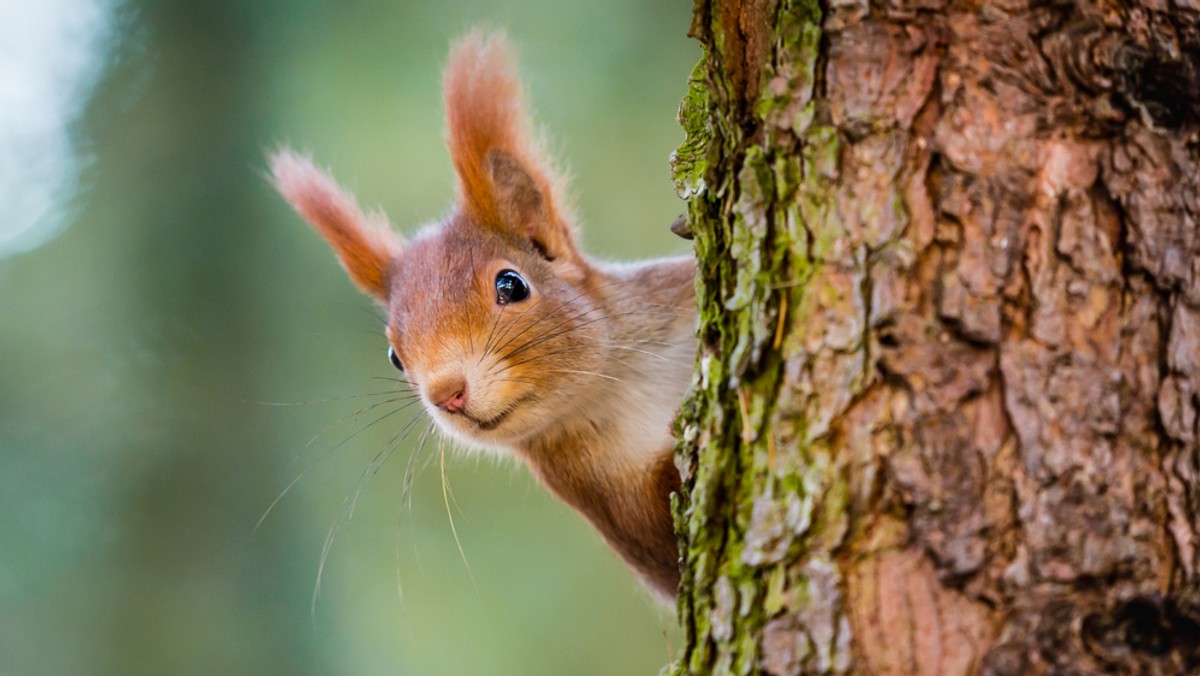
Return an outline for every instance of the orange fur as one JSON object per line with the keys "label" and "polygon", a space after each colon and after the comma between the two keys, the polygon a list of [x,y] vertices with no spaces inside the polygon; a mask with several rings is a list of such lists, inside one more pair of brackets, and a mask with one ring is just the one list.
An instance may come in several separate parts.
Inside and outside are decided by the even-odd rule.
{"label": "orange fur", "polygon": [[[465,216],[490,227],[504,228],[506,214],[488,165],[488,154],[494,150],[506,153],[524,168],[545,200],[545,218],[552,223],[563,222],[562,201],[557,194],[558,180],[543,160],[539,145],[533,138],[524,109],[520,84],[514,71],[512,51],[503,33],[486,34],[476,29],[454,45],[443,79],[449,152],[458,177],[459,202]],[[532,232],[519,233],[528,236]]]}
{"label": "orange fur", "polygon": [[342,190],[334,180],[315,166],[310,159],[285,149],[271,156],[271,170],[274,185],[288,201],[328,242],[335,251],[352,279],[364,292],[382,302],[386,300],[389,293],[393,263],[401,248],[401,238],[388,228],[387,220],[381,216],[369,217],[363,214],[353,197]]}
{"label": "orange fur", "polygon": [[[529,129],[505,37],[474,32],[455,45],[444,78],[449,150],[458,176],[458,205],[439,226],[424,230],[401,248],[397,237],[367,221],[350,197],[308,160],[283,151],[271,160],[277,187],[330,243],[357,284],[389,307],[387,338],[429,414],[442,430],[470,444],[505,449],[522,460],[551,491],[582,514],[651,588],[666,600],[674,596],[680,575],[669,495],[681,485],[673,460],[670,420],[690,381],[695,352],[694,262],[689,256],[627,265],[592,262],[575,247],[569,216],[558,193],[558,183]],[[526,285],[525,298],[500,300],[499,274],[518,274]]]}

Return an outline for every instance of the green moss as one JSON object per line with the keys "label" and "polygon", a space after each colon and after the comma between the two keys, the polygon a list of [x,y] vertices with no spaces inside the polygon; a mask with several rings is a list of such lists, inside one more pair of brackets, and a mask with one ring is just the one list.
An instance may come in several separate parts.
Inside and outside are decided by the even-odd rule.
{"label": "green moss", "polygon": [[677,193],[681,199],[688,200],[702,193],[705,186],[704,179],[707,168],[706,160],[712,135],[708,93],[702,82],[707,59],[701,58],[694,69],[688,83],[688,90],[679,107],[678,120],[685,132],[685,141],[671,155],[670,162]]}
{"label": "green moss", "polygon": [[[684,497],[676,507],[685,564],[679,611],[688,643],[670,673],[757,673],[762,629],[774,615],[795,610],[795,599],[809,594],[800,563],[810,555],[824,557],[844,536],[849,489],[839,477],[832,447],[814,440],[803,400],[778,409],[780,389],[793,386],[784,376],[784,364],[810,364],[804,339],[806,329],[843,291],[821,275],[825,256],[845,233],[831,196],[839,173],[840,140],[836,130],[824,123],[819,90],[820,11],[817,2],[780,0],[772,43],[780,51],[769,58],[753,120],[733,120],[725,63],[727,40],[715,12],[696,10],[714,22],[699,32],[707,36],[706,53],[694,72],[679,113],[687,138],[672,158],[677,190],[685,197],[698,261],[699,328],[702,347],[696,383],[680,414],[680,465],[686,467]],[[827,662],[835,647],[816,643],[806,649]],[[790,332],[775,343],[782,312]],[[766,501],[756,516],[755,500]],[[714,590],[721,579],[721,600]],[[749,532],[759,538],[748,546]]]}

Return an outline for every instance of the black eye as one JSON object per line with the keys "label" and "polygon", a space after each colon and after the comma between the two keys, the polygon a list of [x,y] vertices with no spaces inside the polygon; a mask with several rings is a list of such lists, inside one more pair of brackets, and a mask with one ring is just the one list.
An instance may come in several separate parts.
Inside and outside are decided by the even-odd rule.
{"label": "black eye", "polygon": [[399,371],[403,372],[404,368],[403,364],[393,348],[390,345],[388,348],[388,357],[392,365]]}
{"label": "black eye", "polygon": [[530,290],[526,281],[516,272],[508,268],[498,273],[495,283],[497,295],[497,303],[502,305],[526,300],[530,294]]}

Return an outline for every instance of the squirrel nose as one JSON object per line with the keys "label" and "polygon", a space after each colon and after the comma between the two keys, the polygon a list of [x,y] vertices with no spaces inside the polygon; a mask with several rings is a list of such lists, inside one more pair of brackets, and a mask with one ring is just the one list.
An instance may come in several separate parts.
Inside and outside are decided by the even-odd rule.
{"label": "squirrel nose", "polygon": [[466,390],[468,385],[462,376],[451,376],[442,378],[431,383],[427,393],[429,399],[439,407],[450,413],[459,413],[465,408],[467,400]]}

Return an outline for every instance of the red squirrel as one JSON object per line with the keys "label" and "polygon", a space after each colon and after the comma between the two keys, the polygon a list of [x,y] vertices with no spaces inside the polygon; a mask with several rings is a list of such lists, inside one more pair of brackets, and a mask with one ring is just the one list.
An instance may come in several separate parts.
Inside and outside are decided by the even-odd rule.
{"label": "red squirrel", "polygon": [[454,45],[443,79],[448,147],[457,178],[457,200],[449,216],[406,241],[392,230],[384,216],[364,215],[353,198],[308,159],[285,149],[270,158],[274,184],[289,203],[328,241],[356,286],[386,308],[389,361],[404,373],[438,427],[470,446],[505,450],[521,459],[550,491],[581,513],[657,595],[673,599],[679,582],[677,546],[669,503],[681,480],[673,460],[671,422],[689,384],[697,346],[693,258],[686,256],[623,265],[588,259],[575,244],[574,219],[562,197],[562,184],[530,130],[506,37],[473,32]]}

